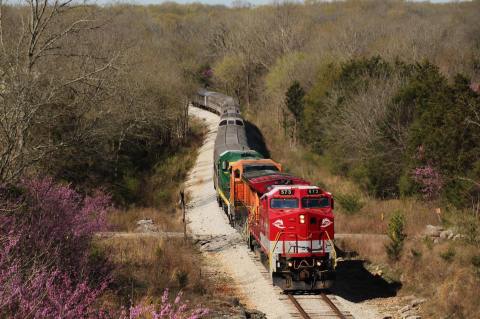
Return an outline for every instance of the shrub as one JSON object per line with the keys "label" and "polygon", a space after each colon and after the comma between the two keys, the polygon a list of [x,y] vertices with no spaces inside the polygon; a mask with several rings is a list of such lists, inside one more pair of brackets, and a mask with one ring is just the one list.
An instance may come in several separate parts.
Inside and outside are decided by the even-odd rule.
{"label": "shrub", "polygon": [[403,247],[406,236],[404,232],[405,224],[405,219],[404,215],[400,212],[396,211],[392,216],[388,225],[388,232],[387,234],[391,241],[386,247],[386,251],[389,258],[394,261],[399,260]]}
{"label": "shrub", "polygon": [[345,194],[341,195],[336,195],[336,200],[341,206],[343,208],[344,212],[348,214],[352,214],[356,213],[362,209],[364,205],[359,196],[355,194]]}

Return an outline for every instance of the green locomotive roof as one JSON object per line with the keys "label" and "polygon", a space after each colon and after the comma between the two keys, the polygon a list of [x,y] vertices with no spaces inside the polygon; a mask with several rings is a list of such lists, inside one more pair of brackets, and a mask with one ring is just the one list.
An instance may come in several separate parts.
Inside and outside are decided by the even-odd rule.
{"label": "green locomotive roof", "polygon": [[263,159],[263,156],[259,153],[253,150],[242,151],[232,150],[233,151],[228,150],[219,155],[219,161],[224,161],[233,162],[244,159]]}

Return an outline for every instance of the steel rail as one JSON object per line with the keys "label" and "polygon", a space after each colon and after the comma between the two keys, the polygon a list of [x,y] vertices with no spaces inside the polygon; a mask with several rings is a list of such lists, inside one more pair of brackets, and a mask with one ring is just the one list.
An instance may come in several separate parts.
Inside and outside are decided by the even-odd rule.
{"label": "steel rail", "polygon": [[323,293],[319,294],[321,295],[322,299],[326,302],[339,318],[343,319],[347,319],[346,318],[338,308],[328,297],[328,296]]}
{"label": "steel rail", "polygon": [[287,295],[290,300],[294,305],[300,313],[302,317],[302,318],[307,319],[312,319],[305,311],[299,303],[292,294],[287,294]]}

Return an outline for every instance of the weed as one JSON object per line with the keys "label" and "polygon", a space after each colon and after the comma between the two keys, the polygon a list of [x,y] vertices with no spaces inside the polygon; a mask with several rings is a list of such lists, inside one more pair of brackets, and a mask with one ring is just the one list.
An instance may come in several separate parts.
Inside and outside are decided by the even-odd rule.
{"label": "weed", "polygon": [[480,255],[475,255],[471,257],[471,263],[474,267],[474,271],[476,275],[480,277]]}
{"label": "weed", "polygon": [[188,271],[182,270],[180,270],[175,273],[175,277],[179,286],[182,290],[184,288],[188,285],[189,279],[189,275]]}
{"label": "weed", "polygon": [[432,250],[434,246],[434,242],[433,242],[432,238],[428,237],[427,235],[423,240],[423,242],[428,249],[431,250]]}
{"label": "weed", "polygon": [[413,258],[415,261],[419,261],[421,259],[422,255],[421,251],[417,250],[412,248],[411,250],[411,254]]}
{"label": "weed", "polygon": [[450,247],[444,252],[440,253],[440,257],[445,261],[448,262],[452,262],[454,257],[455,257],[455,250],[451,247]]}
{"label": "weed", "polygon": [[472,256],[471,261],[472,265],[475,267],[480,269],[480,255],[474,255],[476,256]]}

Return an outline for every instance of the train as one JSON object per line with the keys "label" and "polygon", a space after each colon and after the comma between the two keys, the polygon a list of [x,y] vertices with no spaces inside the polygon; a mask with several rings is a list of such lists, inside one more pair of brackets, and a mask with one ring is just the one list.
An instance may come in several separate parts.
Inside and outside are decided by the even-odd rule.
{"label": "train", "polygon": [[336,253],[334,243],[334,199],[332,194],[302,178],[284,172],[281,164],[264,156],[250,147],[247,135],[245,122],[241,114],[239,103],[233,98],[220,93],[201,89],[191,101],[196,106],[214,112],[220,116],[214,147],[213,166],[214,185],[218,206],[222,207],[232,227],[236,228],[242,233],[249,248],[260,253],[263,261],[271,276],[273,284],[286,291],[312,291],[331,288],[335,281]]}

